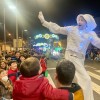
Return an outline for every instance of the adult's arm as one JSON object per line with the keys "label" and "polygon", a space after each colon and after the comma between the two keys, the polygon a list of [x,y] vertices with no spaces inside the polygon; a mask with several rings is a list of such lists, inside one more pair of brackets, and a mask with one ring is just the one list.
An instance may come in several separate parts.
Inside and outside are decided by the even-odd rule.
{"label": "adult's arm", "polygon": [[65,27],[61,27],[55,23],[51,22],[48,22],[45,20],[43,15],[42,12],[39,12],[39,13],[38,17],[43,26],[49,29],[51,33],[52,31],[52,33],[61,34],[68,35],[69,31],[71,26]]}
{"label": "adult's arm", "polygon": [[100,49],[100,39],[95,32],[92,32],[90,37],[91,39],[90,38],[92,45],[93,45],[98,48]]}

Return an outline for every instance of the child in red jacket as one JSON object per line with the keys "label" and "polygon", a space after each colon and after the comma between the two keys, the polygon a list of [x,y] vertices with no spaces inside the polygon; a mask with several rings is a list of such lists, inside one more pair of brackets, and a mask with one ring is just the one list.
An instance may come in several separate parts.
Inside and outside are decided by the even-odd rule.
{"label": "child in red jacket", "polygon": [[12,82],[14,85],[14,83],[17,79],[18,72],[17,65],[17,61],[15,60],[11,60],[8,64],[9,68],[8,72],[8,76],[9,78]]}
{"label": "child in red jacket", "polygon": [[68,92],[67,90],[63,90],[54,88],[50,85],[48,80],[46,80],[48,79],[42,76],[44,75],[40,75],[41,71],[41,69],[40,64],[38,59],[34,57],[29,57],[31,58],[28,58],[24,61],[22,62],[20,67],[20,71],[22,75],[23,76],[20,76],[19,80],[18,80],[14,83],[13,94],[13,100],[46,100],[44,99],[49,100],[73,100],[73,98],[72,93]]}

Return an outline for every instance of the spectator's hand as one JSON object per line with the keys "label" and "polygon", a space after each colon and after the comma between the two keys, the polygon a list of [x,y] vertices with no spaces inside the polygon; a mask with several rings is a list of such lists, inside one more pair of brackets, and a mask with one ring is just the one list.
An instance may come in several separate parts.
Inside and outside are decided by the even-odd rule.
{"label": "spectator's hand", "polygon": [[44,21],[45,23],[45,21],[42,11],[40,11],[38,17],[43,25]]}

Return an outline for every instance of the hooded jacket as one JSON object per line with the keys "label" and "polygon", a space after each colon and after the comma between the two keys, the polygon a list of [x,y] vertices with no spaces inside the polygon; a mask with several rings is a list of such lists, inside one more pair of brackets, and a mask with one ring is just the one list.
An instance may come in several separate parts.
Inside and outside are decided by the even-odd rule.
{"label": "hooded jacket", "polygon": [[72,94],[71,94],[67,91],[61,91],[63,90],[53,88],[49,83],[47,79],[42,76],[37,75],[37,76],[29,78],[26,78],[21,76],[20,79],[21,80],[17,80],[14,85],[13,96],[13,100],[46,100],[44,99],[49,100],[72,100],[71,97],[72,99]]}
{"label": "hooded jacket", "polygon": [[89,14],[79,14],[77,17],[77,23],[80,16],[81,16],[86,20],[87,24],[87,28],[90,32],[91,31],[95,29],[97,25],[93,17],[94,16],[92,16]]}

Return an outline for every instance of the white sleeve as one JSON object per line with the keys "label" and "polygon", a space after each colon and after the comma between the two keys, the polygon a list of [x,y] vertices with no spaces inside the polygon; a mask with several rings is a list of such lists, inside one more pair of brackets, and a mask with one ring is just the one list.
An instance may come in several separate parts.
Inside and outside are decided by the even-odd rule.
{"label": "white sleeve", "polygon": [[51,22],[49,22],[45,21],[42,25],[47,28],[53,33],[60,34],[67,35],[71,32],[69,32],[71,26],[63,27],[61,27],[55,23]]}
{"label": "white sleeve", "polygon": [[95,32],[92,32],[91,37],[91,43],[96,47],[100,49],[100,39]]}

